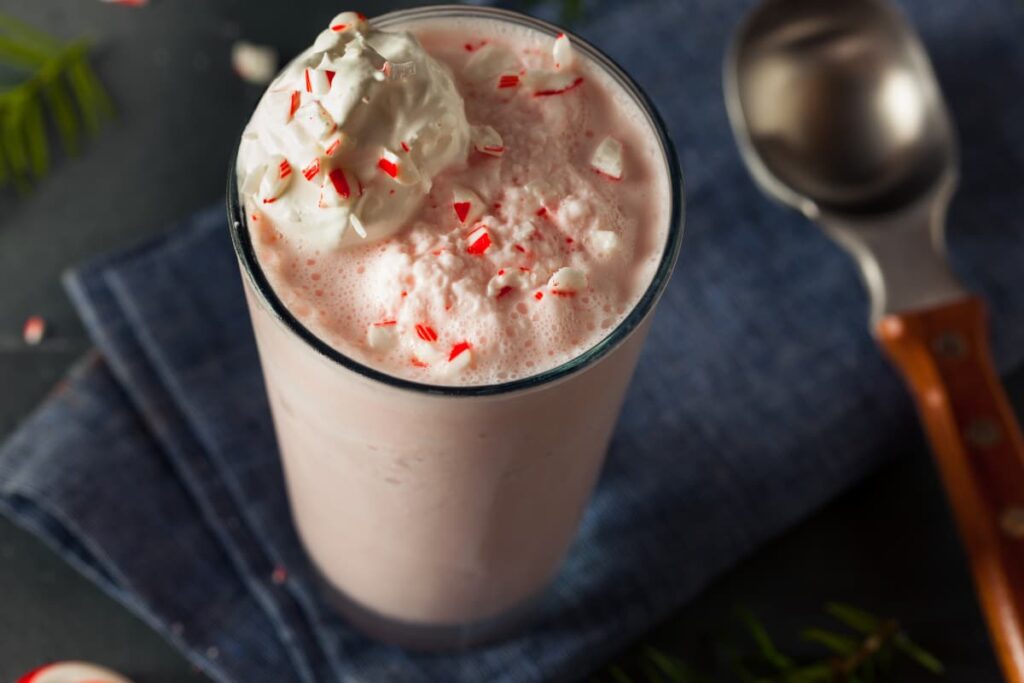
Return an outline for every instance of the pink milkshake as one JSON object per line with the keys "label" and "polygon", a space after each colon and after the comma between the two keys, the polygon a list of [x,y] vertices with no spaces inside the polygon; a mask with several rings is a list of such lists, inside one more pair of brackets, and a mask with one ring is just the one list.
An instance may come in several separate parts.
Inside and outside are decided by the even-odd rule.
{"label": "pink milkshake", "polygon": [[356,12],[341,13],[272,83],[244,132],[236,164],[235,237],[298,532],[344,614],[371,634],[414,647],[453,647],[492,638],[507,630],[549,583],[566,552],[598,472],[655,303],[678,253],[681,209],[674,154],[650,106],[628,78],[593,48],[541,22],[503,11],[462,6],[403,11],[368,21]]}

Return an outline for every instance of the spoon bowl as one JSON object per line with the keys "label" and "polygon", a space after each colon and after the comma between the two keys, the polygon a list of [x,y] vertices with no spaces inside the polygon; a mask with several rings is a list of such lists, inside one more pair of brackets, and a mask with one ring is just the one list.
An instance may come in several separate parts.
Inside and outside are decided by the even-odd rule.
{"label": "spoon bowl", "polygon": [[727,102],[734,126],[745,131],[744,152],[755,169],[755,177],[768,193],[814,217],[820,212],[857,215],[886,213],[911,204],[937,185],[944,175],[956,173],[956,143],[950,119],[923,47],[898,14],[885,4],[860,0],[768,0],[750,15],[738,33],[725,70]]}

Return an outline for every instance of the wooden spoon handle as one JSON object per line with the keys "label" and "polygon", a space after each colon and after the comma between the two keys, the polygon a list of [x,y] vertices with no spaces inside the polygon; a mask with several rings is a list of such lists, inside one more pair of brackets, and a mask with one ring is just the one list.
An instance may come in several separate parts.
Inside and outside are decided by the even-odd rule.
{"label": "wooden spoon handle", "polygon": [[877,331],[880,342],[903,375],[914,396],[965,545],[985,616],[1006,678],[1013,683],[1024,683],[1024,440],[1017,420],[994,369],[986,328],[986,309],[981,299],[970,297],[934,308],[884,317]]}

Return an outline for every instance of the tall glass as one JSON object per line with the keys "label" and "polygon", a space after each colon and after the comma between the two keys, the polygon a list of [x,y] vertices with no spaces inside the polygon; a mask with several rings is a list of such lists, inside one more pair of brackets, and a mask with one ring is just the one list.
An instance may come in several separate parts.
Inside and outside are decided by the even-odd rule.
{"label": "tall glass", "polygon": [[[670,179],[670,224],[657,272],[634,309],[600,342],[571,361],[537,375],[492,385],[445,387],[396,378],[339,353],[304,327],[274,293],[256,258],[232,169],[228,188],[232,238],[241,270],[283,462],[290,502],[298,532],[334,603],[350,621],[370,635],[413,648],[457,648],[499,637],[524,620],[559,568],[595,483],[657,301],[666,285],[679,252],[683,221],[682,185],[674,149],[649,99],[617,65],[585,41],[572,36],[579,54],[607,73],[645,116],[651,137],[660,145],[666,177]],[[438,6],[391,13],[372,20],[376,28],[404,28],[420,20],[461,17],[507,22],[555,37],[562,29],[518,13],[482,7]]]}

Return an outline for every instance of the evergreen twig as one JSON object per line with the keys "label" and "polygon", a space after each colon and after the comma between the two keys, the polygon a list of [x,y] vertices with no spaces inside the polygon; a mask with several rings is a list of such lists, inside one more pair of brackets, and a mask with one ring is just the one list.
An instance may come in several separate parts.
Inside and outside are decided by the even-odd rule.
{"label": "evergreen twig", "polygon": [[14,81],[0,84],[0,188],[12,183],[21,191],[27,191],[34,182],[49,172],[52,153],[49,130],[51,122],[66,154],[73,157],[79,150],[83,133],[95,134],[104,118],[113,117],[113,105],[88,61],[90,45],[86,40],[63,42],[11,16],[0,13],[0,66],[15,76]]}
{"label": "evergreen twig", "polygon": [[[754,653],[739,656],[733,646],[723,646],[727,667],[718,666],[712,676],[699,673],[680,660],[650,646],[644,646],[634,655],[612,665],[592,680],[598,683],[719,683],[735,681],[746,683],[877,683],[894,680],[894,660],[898,654],[937,676],[943,673],[943,666],[936,657],[912,642],[896,619],[883,619],[846,604],[830,603],[824,608],[826,613],[848,630],[839,632],[818,628],[806,628],[801,633],[803,640],[824,650],[823,654],[809,660],[784,653],[769,634],[768,629],[750,611],[740,610],[737,619],[754,647]],[[730,675],[723,676],[720,669],[728,668]]]}

